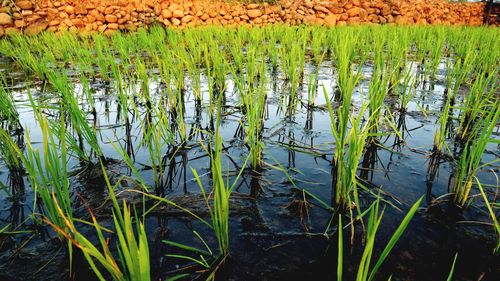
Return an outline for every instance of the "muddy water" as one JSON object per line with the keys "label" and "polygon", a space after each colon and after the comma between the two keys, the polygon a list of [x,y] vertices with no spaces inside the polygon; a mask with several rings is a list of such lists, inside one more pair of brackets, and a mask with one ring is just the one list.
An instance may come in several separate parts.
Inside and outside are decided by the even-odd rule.
{"label": "muddy water", "polygon": [[[305,190],[330,205],[331,200],[333,139],[330,129],[330,118],[324,106],[323,86],[331,97],[336,86],[331,62],[327,61],[318,67],[308,63],[300,91],[303,102],[294,116],[285,116],[281,100],[289,91],[279,72],[269,75],[267,114],[263,136],[266,148],[264,154],[265,162],[285,169],[288,175],[267,165],[259,175],[245,172],[238,183],[233,196],[230,223],[231,256],[220,271],[219,279],[238,280],[332,280],[336,278],[337,252],[335,223],[328,227],[333,215],[317,201],[301,191]],[[392,133],[380,139],[385,148],[376,147],[365,153],[359,172],[377,194],[382,189],[384,198],[400,210],[387,204],[375,247],[380,251],[411,205],[423,195],[425,200],[418,213],[382,268],[378,279],[385,280],[392,274],[394,280],[443,280],[447,277],[454,255],[458,252],[455,280],[497,280],[500,275],[499,259],[491,254],[496,238],[487,213],[479,197],[468,209],[457,209],[440,197],[449,192],[453,166],[442,158],[435,173],[428,172],[436,122],[443,104],[444,70],[443,64],[434,81],[419,80],[418,87],[406,114],[396,113],[393,97],[387,97],[387,102],[402,133],[402,140]],[[64,248],[50,229],[38,226],[30,219],[34,204],[33,192],[25,177],[16,181],[1,161],[0,180],[8,190],[0,190],[0,229],[6,225],[17,226],[15,235],[0,235],[0,280],[64,280],[69,278],[68,258]],[[130,118],[130,129],[120,121],[118,103],[111,84],[94,80],[91,84],[97,115],[92,117],[89,102],[82,102],[81,106],[97,129],[100,144],[107,159],[106,170],[115,181],[122,175],[133,175],[113,145],[128,147],[136,167],[150,186],[155,185],[147,148],[142,145],[144,114]],[[203,247],[191,231],[197,230],[212,248],[216,250],[216,241],[209,228],[183,212],[168,206],[160,206],[150,213],[146,222],[150,244],[153,277],[161,279],[180,273],[193,272],[194,264],[165,256],[178,251],[161,242],[167,240]],[[165,196],[209,219],[207,211],[191,169],[197,170],[205,187],[210,186],[209,159],[199,142],[204,137],[198,133],[189,140],[189,147],[173,155],[174,147],[165,147],[162,152],[168,156],[162,185],[150,190],[160,196]],[[105,184],[99,167],[81,167],[75,156],[67,163],[71,174],[71,185],[77,217],[89,217],[82,198],[91,206],[104,226],[112,226]],[[29,134],[34,146],[41,148],[41,133],[28,99],[27,88],[35,99],[58,104],[58,95],[38,81],[31,80],[15,68],[13,63],[4,59],[0,66],[9,79],[24,130],[21,134]],[[228,76],[226,92],[226,113],[222,119],[221,130],[224,141],[224,165],[233,179],[249,151],[236,133],[242,116],[238,108],[238,95]],[[210,119],[205,107],[197,108],[192,91],[188,86],[185,98],[185,121],[188,129],[210,127]],[[345,248],[346,281],[354,278],[362,248],[362,229],[357,224],[354,244]],[[151,206],[154,202],[143,202],[141,197],[126,190],[138,188],[130,181],[124,181],[118,188],[118,196],[136,204]],[[371,67],[367,64],[363,69],[363,80],[355,92],[354,107],[359,108],[368,91]],[[308,88],[307,77],[319,71],[315,107],[306,106]],[[74,267],[76,280],[90,280],[94,278],[81,256],[76,255]],[[484,170],[477,175],[492,195],[497,184],[494,172]],[[152,78],[149,85],[154,103],[158,103],[165,92],[164,86]],[[487,161],[498,158],[498,147],[490,145],[482,160]],[[362,210],[371,204],[375,198],[367,193],[361,193]],[[203,103],[209,102],[207,77],[203,77]],[[91,228],[80,226],[89,237],[95,236]],[[82,86],[75,81],[75,94],[81,94]],[[53,118],[59,113],[46,110],[47,118]],[[139,112],[146,112],[145,106],[139,104]],[[196,274],[192,277],[203,278],[203,274]],[[420,75],[416,66],[413,74]]]}

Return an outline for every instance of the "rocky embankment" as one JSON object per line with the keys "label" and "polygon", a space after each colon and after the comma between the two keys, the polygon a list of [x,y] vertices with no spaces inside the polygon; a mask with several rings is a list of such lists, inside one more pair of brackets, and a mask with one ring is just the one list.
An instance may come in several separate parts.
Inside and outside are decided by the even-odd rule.
{"label": "rocky embankment", "polygon": [[37,34],[42,31],[102,32],[109,35],[119,30],[131,31],[157,23],[170,27],[181,27],[207,25],[258,25],[284,23],[293,25],[304,24],[314,24],[327,26],[365,24],[407,24],[478,25],[482,23],[485,5],[481,3],[449,3],[444,0],[342,0],[332,1],[310,0],[276,0],[273,4],[265,3],[243,3],[238,1],[196,0],[189,1],[173,0],[62,0],[58,1],[46,0],[4,0],[0,7],[0,36],[13,33]]}

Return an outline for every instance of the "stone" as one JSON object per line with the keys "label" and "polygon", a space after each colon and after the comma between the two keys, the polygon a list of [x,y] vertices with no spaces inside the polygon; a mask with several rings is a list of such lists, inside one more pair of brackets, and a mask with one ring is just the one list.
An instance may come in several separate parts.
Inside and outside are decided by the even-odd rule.
{"label": "stone", "polygon": [[107,14],[105,17],[105,20],[109,23],[116,23],[118,20],[117,16],[111,14]]}
{"label": "stone", "polygon": [[0,25],[7,25],[12,23],[12,19],[11,16],[5,13],[0,13]]}
{"label": "stone", "polygon": [[253,4],[249,4],[246,6],[248,7],[246,8],[250,10],[259,8],[259,5],[255,3],[251,3]]}
{"label": "stone", "polygon": [[16,1],[16,6],[20,9],[25,10],[29,10],[33,8],[33,6],[31,2],[29,1],[18,1],[17,3]]}
{"label": "stone", "polygon": [[82,4],[75,6],[75,14],[80,15],[86,15],[88,12],[86,6]]}
{"label": "stone", "polygon": [[114,12],[114,8],[112,7],[106,7],[104,10],[104,14],[107,15],[112,14]]}
{"label": "stone", "polygon": [[48,22],[44,20],[39,20],[41,21],[38,21],[29,25],[24,31],[25,34],[30,35],[35,35],[47,29],[48,25]]}
{"label": "stone", "polygon": [[71,20],[73,25],[79,28],[83,28],[85,25],[85,24],[82,19],[78,18],[73,19]]}
{"label": "stone", "polygon": [[315,24],[316,22],[316,17],[314,15],[310,15],[305,17],[304,16],[303,23],[308,25]]}
{"label": "stone", "polygon": [[56,26],[60,24],[60,21],[58,20],[53,20],[49,22],[49,26]]}
{"label": "stone", "polygon": [[335,15],[329,15],[324,18],[324,25],[327,26],[335,26],[337,21],[337,16]]}
{"label": "stone", "polygon": [[366,12],[363,8],[358,7],[354,7],[348,10],[347,11],[347,15],[348,13],[349,17],[354,17],[358,16],[362,17],[366,16],[367,13]]}
{"label": "stone", "polygon": [[193,21],[194,17],[190,15],[188,15],[182,18],[182,23],[188,23],[192,21]]}
{"label": "stone", "polygon": [[325,13],[325,14],[329,14],[331,12],[325,7],[320,5],[316,5],[315,7],[314,5],[314,10]]}
{"label": "stone", "polygon": [[119,29],[119,25],[116,23],[111,23],[110,25],[109,23],[107,28],[113,30],[117,30]]}
{"label": "stone", "polygon": [[181,23],[181,21],[177,18],[173,18],[172,20],[172,24],[175,26],[179,26]]}
{"label": "stone", "polygon": [[205,21],[209,19],[211,17],[207,14],[205,13],[199,18],[204,21]]}
{"label": "stone", "polygon": [[255,18],[262,16],[263,13],[262,12],[260,9],[249,9],[251,10],[247,10],[247,13],[248,17],[252,19]]}
{"label": "stone", "polygon": [[174,10],[172,14],[173,17],[176,18],[182,18],[184,15],[184,11],[182,10]]}
{"label": "stone", "polygon": [[73,6],[69,5],[65,7],[64,10],[67,14],[71,14],[70,15],[75,13],[75,8]]}
{"label": "stone", "polygon": [[167,9],[163,9],[161,13],[162,17],[165,19],[170,19],[172,17],[172,13],[171,11]]}
{"label": "stone", "polygon": [[24,27],[25,25],[25,21],[23,20],[15,20],[14,23],[15,27],[20,28]]}

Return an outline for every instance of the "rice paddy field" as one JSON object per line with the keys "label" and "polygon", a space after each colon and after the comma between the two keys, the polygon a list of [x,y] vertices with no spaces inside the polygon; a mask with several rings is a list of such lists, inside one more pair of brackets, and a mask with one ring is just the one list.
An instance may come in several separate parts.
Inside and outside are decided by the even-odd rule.
{"label": "rice paddy field", "polygon": [[211,27],[170,31],[159,27],[111,36],[44,33],[33,37],[13,35],[0,40],[0,280],[500,280],[499,169],[500,141],[499,28],[362,26],[334,28],[277,26],[248,28]]}

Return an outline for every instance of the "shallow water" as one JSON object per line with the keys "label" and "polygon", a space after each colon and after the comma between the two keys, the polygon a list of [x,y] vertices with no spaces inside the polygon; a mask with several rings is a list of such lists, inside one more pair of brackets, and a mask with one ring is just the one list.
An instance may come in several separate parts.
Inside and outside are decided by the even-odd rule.
{"label": "shallow water", "polygon": [[[323,86],[331,99],[336,84],[331,60],[320,64],[314,109],[301,103],[292,117],[285,116],[280,100],[289,91],[279,71],[269,75],[267,114],[263,136],[265,144],[264,161],[272,165],[283,167],[293,180],[293,185],[285,173],[266,165],[259,176],[245,171],[233,194],[230,224],[231,256],[221,271],[220,279],[235,280],[335,279],[336,275],[336,227],[327,228],[333,215],[311,196],[306,197],[311,209],[303,208],[305,195],[300,190],[307,190],[329,205],[331,201],[333,138],[330,129],[330,118],[324,106]],[[491,254],[496,238],[493,228],[483,224],[491,221],[480,199],[476,199],[470,208],[458,210],[442,199],[437,204],[435,199],[449,192],[453,168],[451,163],[443,159],[433,179],[428,170],[436,123],[443,104],[445,70],[442,64],[434,81],[421,80],[405,115],[397,113],[389,96],[386,101],[401,127],[402,141],[393,134],[380,138],[384,148],[375,148],[360,168],[360,176],[369,182],[375,194],[378,186],[384,193],[383,197],[402,210],[387,205],[375,248],[381,249],[412,204],[424,195],[424,203],[381,270],[380,280],[385,280],[393,273],[393,280],[444,280],[449,272],[454,254],[458,252],[455,280],[475,280],[480,276],[485,280],[498,280],[500,265],[498,258]],[[0,190],[0,229],[8,223],[28,232],[0,237],[0,280],[43,280],[68,278],[68,257],[51,229],[36,227],[29,218],[33,210],[34,193],[24,175],[24,188],[10,185],[12,176],[2,162],[0,166],[0,181],[16,193],[10,198],[6,192]],[[80,105],[87,114],[89,122],[96,125],[100,145],[107,159],[106,170],[115,181],[122,175],[133,175],[113,145],[129,146],[135,165],[149,186],[155,185],[147,148],[141,145],[146,107],[138,103],[138,111],[144,114],[130,118],[130,130],[120,121],[117,97],[113,85],[97,80],[91,82],[96,112],[96,120],[90,112],[89,102],[83,99]],[[153,276],[158,279],[180,272],[191,264],[164,256],[175,250],[160,241],[164,239],[201,246],[191,230],[196,229],[215,250],[216,239],[205,225],[181,211],[165,206],[151,213],[146,221],[150,244]],[[205,187],[210,186],[209,158],[199,143],[203,137],[197,133],[189,141],[189,148],[171,157],[165,167],[164,185],[151,189],[155,194],[168,197],[209,218],[191,169],[197,170]],[[7,59],[2,57],[0,67],[10,82],[25,135],[29,134],[33,146],[42,149],[42,135],[31,108],[27,88],[34,99],[59,104],[58,94],[44,87],[40,81],[32,80]],[[89,217],[82,198],[91,206],[104,226],[112,226],[106,187],[98,166],[83,169],[75,156],[68,162],[76,216]],[[224,164],[232,178],[241,167],[248,152],[241,137],[235,135],[242,116],[238,106],[238,94],[228,75],[225,94],[227,115],[222,118],[221,131],[225,148]],[[186,77],[185,122],[188,129],[210,127],[210,117],[206,108],[196,106],[189,79]],[[346,276],[353,278],[361,252],[361,227],[357,225],[354,245],[345,249]],[[364,65],[362,83],[357,87],[353,102],[356,109],[366,97],[372,70],[371,65]],[[148,83],[153,103],[158,104],[166,93],[164,87],[154,78],[156,70],[150,69],[151,79]],[[142,198],[126,190],[136,188],[130,180],[119,185],[118,196],[142,206]],[[77,256],[75,264],[76,280],[94,279],[86,267],[82,257]],[[495,171],[481,171],[477,176],[484,185],[497,186],[498,166]],[[301,89],[301,100],[307,101],[308,78],[318,68],[308,61]],[[483,158],[485,162],[498,157],[498,147],[490,145]],[[360,198],[362,210],[372,203],[375,197],[363,191]],[[209,103],[208,80],[202,76],[203,105]],[[45,110],[46,118],[56,118],[57,110]],[[75,79],[75,94],[82,95],[82,85]],[[89,237],[95,237],[90,227],[81,226]],[[167,154],[174,148],[164,146],[162,153]],[[488,194],[494,194],[494,188],[488,186]],[[333,236],[330,241],[323,233]],[[416,65],[414,74],[419,75]]]}

